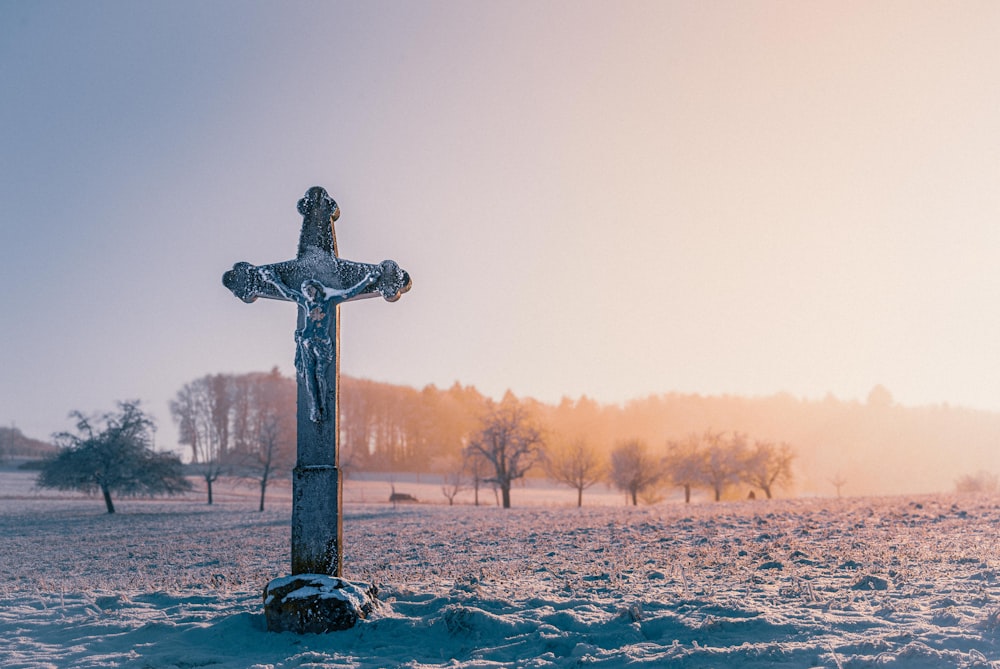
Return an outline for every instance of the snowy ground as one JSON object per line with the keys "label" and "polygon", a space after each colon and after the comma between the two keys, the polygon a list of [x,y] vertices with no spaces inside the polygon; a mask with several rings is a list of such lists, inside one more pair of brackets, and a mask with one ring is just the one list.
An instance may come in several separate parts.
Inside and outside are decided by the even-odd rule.
{"label": "snowy ground", "polygon": [[352,630],[324,635],[275,634],[264,631],[260,595],[265,582],[287,572],[290,510],[286,498],[257,514],[251,489],[232,489],[211,509],[196,496],[180,501],[120,501],[118,515],[106,515],[100,500],[37,494],[22,473],[0,473],[0,667],[264,668],[507,667],[1000,667],[1000,500],[948,496],[878,499],[798,500],[682,505],[671,502],[643,508],[526,506],[506,511],[491,507],[349,503],[345,525],[347,576],[378,583],[383,603],[376,615]]}

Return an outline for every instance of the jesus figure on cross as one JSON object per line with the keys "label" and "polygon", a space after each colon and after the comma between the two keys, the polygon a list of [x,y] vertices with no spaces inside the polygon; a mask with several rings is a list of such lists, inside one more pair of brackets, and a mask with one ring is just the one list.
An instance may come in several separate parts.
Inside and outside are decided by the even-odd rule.
{"label": "jesus figure on cross", "polygon": [[327,393],[327,367],[335,361],[334,344],[330,335],[330,326],[336,312],[337,305],[356,296],[369,286],[377,282],[381,274],[380,268],[374,268],[358,283],[346,289],[332,289],[313,279],[303,280],[300,290],[295,290],[284,284],[271,267],[258,267],[258,273],[261,278],[272,285],[287,299],[295,302],[302,308],[304,315],[303,324],[295,333],[296,348],[295,365],[298,375],[305,381],[311,400],[310,417],[313,422],[320,422],[326,419],[327,411],[326,401]]}

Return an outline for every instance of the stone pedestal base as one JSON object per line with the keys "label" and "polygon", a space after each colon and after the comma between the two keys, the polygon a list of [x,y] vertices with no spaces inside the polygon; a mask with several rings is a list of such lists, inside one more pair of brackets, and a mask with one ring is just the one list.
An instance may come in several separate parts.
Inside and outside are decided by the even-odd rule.
{"label": "stone pedestal base", "polygon": [[313,574],[299,574],[272,580],[264,590],[264,609],[267,629],[274,632],[289,631],[297,633],[323,633],[351,628],[362,618],[366,618],[377,605],[377,590],[371,583],[353,582],[337,577]]}

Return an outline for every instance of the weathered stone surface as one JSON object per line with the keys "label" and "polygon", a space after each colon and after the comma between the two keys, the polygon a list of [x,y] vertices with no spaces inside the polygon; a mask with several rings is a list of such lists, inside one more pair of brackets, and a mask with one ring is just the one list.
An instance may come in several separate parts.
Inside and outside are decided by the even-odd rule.
{"label": "weathered stone surface", "polygon": [[260,297],[293,302],[298,306],[295,365],[297,376],[297,450],[293,481],[292,538],[292,576],[272,580],[263,592],[267,630],[303,633],[322,633],[350,628],[375,609],[377,590],[367,583],[353,583],[339,578],[342,571],[342,479],[339,473],[339,307],[342,302],[380,294],[386,301],[394,301],[411,288],[410,275],[389,259],[376,265],[340,259],[333,225],[341,213],[338,206],[322,187],[313,187],[297,204],[303,219],[296,259],[260,266],[241,261],[223,275],[223,284],[244,302],[251,303]]}
{"label": "weathered stone surface", "polygon": [[342,486],[339,468],[321,465],[309,466],[299,465],[292,472],[293,505],[291,535],[291,574],[322,574],[337,576],[342,575],[342,523],[330,521],[340,517],[342,508]]}
{"label": "weathered stone surface", "polygon": [[323,633],[351,628],[361,619],[367,617],[378,604],[376,586],[367,583],[349,581],[341,578],[318,574],[299,574],[272,580],[264,590],[264,608],[267,630],[275,632],[289,631],[297,633]]}

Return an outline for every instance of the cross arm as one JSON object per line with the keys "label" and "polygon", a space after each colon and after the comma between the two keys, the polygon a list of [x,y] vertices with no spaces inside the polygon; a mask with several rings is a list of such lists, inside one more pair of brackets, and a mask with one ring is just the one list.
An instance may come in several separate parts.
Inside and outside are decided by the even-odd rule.
{"label": "cross arm", "polygon": [[291,301],[295,298],[283,292],[272,282],[266,279],[260,270],[266,268],[285,285],[289,287],[288,280],[292,274],[289,262],[277,263],[258,267],[247,262],[239,262],[223,275],[223,284],[237,297],[247,303],[251,303],[260,297],[271,299]]}
{"label": "cross arm", "polygon": [[380,295],[388,301],[393,302],[410,289],[412,284],[408,273],[392,260],[385,260],[378,264],[361,263],[344,260],[325,254],[307,254],[302,257],[269,265],[257,266],[247,262],[236,263],[231,270],[223,274],[223,284],[237,297],[248,304],[260,297],[294,302],[295,297],[283,291],[264,275],[271,274],[292,292],[296,291],[304,280],[314,280],[333,290],[345,290],[364,283],[366,276],[377,276],[376,281],[364,285],[350,300],[363,299]]}
{"label": "cross arm", "polygon": [[368,265],[357,263],[360,267],[355,276],[362,272],[373,273],[377,272],[378,276],[377,280],[352,299],[357,299],[381,295],[386,301],[393,302],[397,301],[402,294],[410,290],[412,283],[410,275],[393,260],[385,260],[377,265]]}
{"label": "cross arm", "polygon": [[[272,299],[286,300],[290,299],[282,294],[274,284],[265,280],[259,271],[258,267],[246,262],[237,262],[232,269],[223,275],[223,284],[237,297],[247,303],[253,303],[259,296]],[[268,267],[276,267],[272,265]]]}

